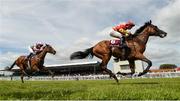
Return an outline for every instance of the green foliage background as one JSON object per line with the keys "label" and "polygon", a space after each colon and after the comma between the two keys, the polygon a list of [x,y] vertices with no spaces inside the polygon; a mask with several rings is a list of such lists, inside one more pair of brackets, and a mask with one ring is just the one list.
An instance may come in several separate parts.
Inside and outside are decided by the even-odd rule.
{"label": "green foliage background", "polygon": [[173,69],[178,67],[174,64],[162,64],[162,66],[161,64],[159,68],[162,69]]}

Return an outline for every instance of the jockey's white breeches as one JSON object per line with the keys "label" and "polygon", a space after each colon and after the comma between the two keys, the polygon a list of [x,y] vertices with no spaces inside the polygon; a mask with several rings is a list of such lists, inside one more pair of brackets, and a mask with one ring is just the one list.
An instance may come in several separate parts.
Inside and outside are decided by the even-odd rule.
{"label": "jockey's white breeches", "polygon": [[112,28],[110,31],[110,35],[111,37],[120,38],[122,37],[121,33],[118,32],[113,30]]}

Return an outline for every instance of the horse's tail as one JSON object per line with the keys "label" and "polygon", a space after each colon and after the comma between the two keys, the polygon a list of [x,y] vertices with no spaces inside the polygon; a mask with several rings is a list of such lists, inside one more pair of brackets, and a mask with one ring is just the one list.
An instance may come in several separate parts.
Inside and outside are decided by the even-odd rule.
{"label": "horse's tail", "polygon": [[83,59],[89,56],[89,57],[93,58],[93,47],[89,48],[82,52],[83,51],[78,51],[71,54],[70,58],[71,60],[78,59]]}
{"label": "horse's tail", "polygon": [[14,66],[16,63],[16,61],[14,61],[14,62],[11,66],[7,68],[7,70],[11,70]]}

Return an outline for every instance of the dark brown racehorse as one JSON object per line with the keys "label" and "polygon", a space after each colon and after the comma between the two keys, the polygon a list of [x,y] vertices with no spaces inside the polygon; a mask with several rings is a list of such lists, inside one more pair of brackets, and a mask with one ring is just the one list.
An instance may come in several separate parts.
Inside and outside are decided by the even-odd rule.
{"label": "dark brown racehorse", "polygon": [[[138,74],[138,76],[140,76],[148,72],[150,67],[152,66],[152,62],[143,55],[144,52],[146,48],[146,44],[149,38],[149,36],[158,36],[162,38],[164,38],[167,34],[167,33],[161,30],[156,26],[152,24],[151,25],[151,21],[147,22],[143,25],[143,26],[139,28],[131,38],[127,38],[126,41],[126,43],[129,48],[129,49],[127,52],[126,58],[128,61],[130,66],[131,72],[132,73],[123,73],[119,72],[119,74],[126,75],[131,74],[131,75],[135,73],[135,60],[141,60],[147,63],[148,65],[144,71]],[[102,60],[102,61],[100,65],[101,69],[106,72],[118,82],[118,80],[115,74],[113,74],[111,70],[107,69],[107,65],[112,55],[113,56],[121,59],[122,56],[121,53],[122,50],[119,47],[115,46],[111,46],[109,40],[104,40],[102,41],[101,41],[94,46],[90,48],[85,50],[84,52],[80,51],[72,53],[70,59],[82,59],[88,57],[90,54],[93,58],[93,54],[94,55]]]}
{"label": "dark brown racehorse", "polygon": [[[34,56],[30,59],[31,69],[30,67],[31,72],[35,72],[40,71],[49,72],[52,76],[53,77],[54,75],[51,71],[46,68],[45,68],[43,64],[44,64],[44,60],[47,53],[50,53],[54,55],[56,54],[56,52],[50,45],[46,44],[46,45],[43,50],[43,51]],[[16,65],[20,68],[21,76],[22,83],[24,83],[23,79],[24,75],[26,75],[30,77],[30,76],[24,71],[28,69],[28,60],[26,56],[21,56],[17,58],[8,70],[11,70],[14,66],[15,65]]]}

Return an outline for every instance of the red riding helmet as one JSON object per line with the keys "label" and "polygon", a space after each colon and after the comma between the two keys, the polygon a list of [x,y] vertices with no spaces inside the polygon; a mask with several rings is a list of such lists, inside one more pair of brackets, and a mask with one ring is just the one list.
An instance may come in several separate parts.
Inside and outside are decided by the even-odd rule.
{"label": "red riding helmet", "polygon": [[126,24],[126,25],[129,29],[130,26],[131,28],[135,26],[135,25],[130,19]]}

